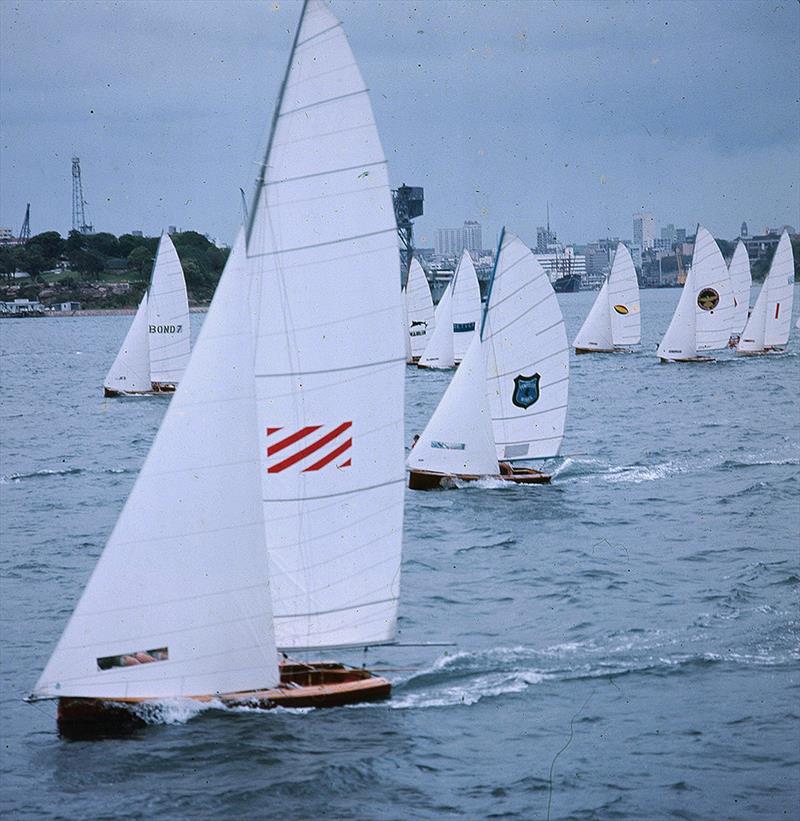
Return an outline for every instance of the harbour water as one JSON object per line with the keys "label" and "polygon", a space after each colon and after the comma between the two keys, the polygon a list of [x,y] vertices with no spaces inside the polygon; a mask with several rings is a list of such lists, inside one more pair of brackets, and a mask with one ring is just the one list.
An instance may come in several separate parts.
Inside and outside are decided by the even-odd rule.
{"label": "harbour water", "polygon": [[[800,817],[800,610],[800,338],[793,328],[789,353],[690,365],[659,365],[654,352],[680,294],[671,290],[642,292],[643,349],[630,355],[573,357],[567,433],[551,486],[472,485],[458,490],[407,493],[400,633],[401,642],[453,642],[455,647],[374,648],[345,660],[393,670],[394,697],[384,704],[311,712],[194,710],[165,703],[148,727],[127,740],[65,742],[56,735],[53,704],[23,704],[82,590],[135,478],[169,399],[103,400],[100,382],[131,320],[125,316],[5,321],[0,329],[2,372],[1,524],[2,728],[1,812],[11,819],[233,818],[628,818],[739,819]],[[425,424],[451,375],[407,369],[407,440]],[[596,294],[559,294],[571,341]]]}

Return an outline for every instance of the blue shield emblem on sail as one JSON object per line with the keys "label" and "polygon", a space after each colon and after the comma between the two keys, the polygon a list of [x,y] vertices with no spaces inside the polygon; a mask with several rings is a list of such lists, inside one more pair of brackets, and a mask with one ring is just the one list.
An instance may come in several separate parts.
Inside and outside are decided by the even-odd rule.
{"label": "blue shield emblem on sail", "polygon": [[512,396],[512,400],[513,404],[520,408],[527,409],[538,401],[540,394],[539,386],[540,374],[536,373],[531,376],[518,375],[514,380],[514,390]]}

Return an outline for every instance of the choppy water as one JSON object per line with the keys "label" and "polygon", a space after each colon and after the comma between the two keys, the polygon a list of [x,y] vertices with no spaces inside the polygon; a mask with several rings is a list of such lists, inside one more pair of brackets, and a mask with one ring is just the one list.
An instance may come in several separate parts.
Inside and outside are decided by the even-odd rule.
{"label": "choppy water", "polygon": [[[403,641],[454,641],[457,647],[373,649],[366,659],[374,667],[413,668],[392,673],[394,698],[383,704],[316,712],[188,710],[167,704],[134,739],[68,743],[57,738],[52,705],[23,705],[80,592],[136,476],[168,399],[102,400],[99,386],[130,318],[66,318],[2,323],[2,550],[2,804],[6,818],[329,818],[409,819],[438,817],[738,819],[800,817],[800,710],[798,684],[800,665],[800,341],[795,333],[790,354],[698,365],[659,365],[653,351],[677,301],[678,291],[644,291],[642,353],[573,358],[568,431],[551,487],[475,486],[453,491],[408,493],[401,626]],[[408,436],[422,428],[451,376],[408,369]],[[595,294],[559,295],[571,340]]]}

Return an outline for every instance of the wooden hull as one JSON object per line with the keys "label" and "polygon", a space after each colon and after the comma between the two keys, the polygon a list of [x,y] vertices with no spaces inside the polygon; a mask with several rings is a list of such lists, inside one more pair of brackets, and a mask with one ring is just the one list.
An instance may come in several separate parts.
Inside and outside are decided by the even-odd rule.
{"label": "wooden hull", "polygon": [[699,357],[668,359],[670,358],[659,357],[661,363],[666,364],[679,362],[686,363],[693,363],[712,362],[716,361],[714,357],[710,357],[698,356]]}
{"label": "wooden hull", "polygon": [[767,347],[763,349],[755,351],[743,351],[737,350],[736,353],[740,356],[756,356],[785,353],[786,349],[785,347],[779,347],[775,346],[773,347]]}
{"label": "wooden hull", "polygon": [[612,353],[623,352],[623,350],[614,348],[610,349],[588,348],[580,348],[576,347],[574,352],[578,355],[582,354],[599,353]]}
{"label": "wooden hull", "polygon": [[[228,707],[248,706],[260,709],[285,708],[326,708],[386,699],[391,693],[391,682],[366,670],[329,662],[320,662],[307,664],[288,662],[280,665],[281,680],[277,688],[215,695],[202,695],[187,697],[191,701],[202,703],[219,702]],[[124,735],[146,726],[147,722],[141,713],[141,707],[158,703],[159,699],[137,698],[107,699],[64,697],[58,700],[57,723],[59,734],[66,738],[85,739]]]}
{"label": "wooden hull", "polygon": [[413,490],[429,490],[442,487],[444,483],[454,480],[467,481],[476,481],[482,479],[498,479],[516,484],[543,484],[550,483],[552,476],[531,468],[514,468],[512,474],[500,474],[489,476],[484,476],[461,474],[445,474],[421,470],[410,470],[408,487]]}
{"label": "wooden hull", "polygon": [[118,391],[104,386],[104,398],[111,398],[131,396],[145,396],[169,394],[174,393],[176,389],[176,385],[161,385],[153,384],[151,391]]}

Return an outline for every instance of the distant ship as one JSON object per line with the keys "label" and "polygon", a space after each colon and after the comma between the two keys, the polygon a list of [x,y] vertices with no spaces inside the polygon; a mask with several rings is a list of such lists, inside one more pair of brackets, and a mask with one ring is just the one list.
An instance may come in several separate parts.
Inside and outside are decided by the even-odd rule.
{"label": "distant ship", "polygon": [[556,280],[553,284],[554,290],[559,293],[578,292],[581,286],[581,278],[579,274],[566,274]]}

